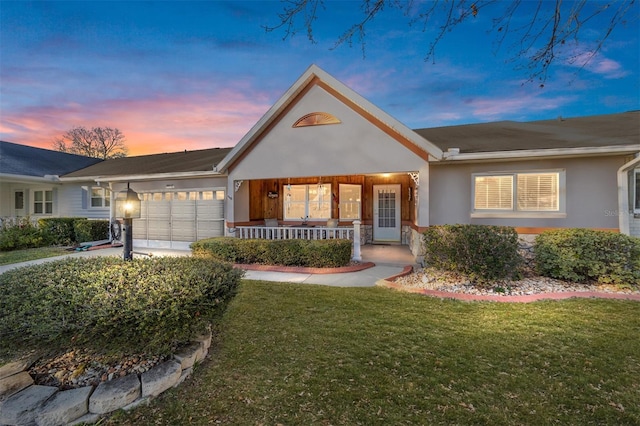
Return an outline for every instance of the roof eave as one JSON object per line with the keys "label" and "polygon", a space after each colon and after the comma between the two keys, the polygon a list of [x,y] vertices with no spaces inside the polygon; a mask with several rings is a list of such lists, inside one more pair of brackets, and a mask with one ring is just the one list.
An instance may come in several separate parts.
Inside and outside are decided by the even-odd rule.
{"label": "roof eave", "polygon": [[191,172],[181,172],[161,173],[139,174],[118,175],[110,176],[96,176],[62,177],[59,179],[63,182],[84,182],[88,181],[103,182],[117,182],[140,181],[151,181],[171,179],[185,179],[203,177],[226,177],[225,174],[215,171],[195,171]]}
{"label": "roof eave", "polygon": [[4,180],[9,181],[14,181],[40,183],[60,183],[60,178],[56,175],[35,176],[15,174],[4,173],[0,173],[0,181]]}
{"label": "roof eave", "polygon": [[517,159],[546,158],[555,158],[585,156],[600,155],[633,154],[640,152],[640,146],[620,145],[614,146],[592,147],[566,148],[540,149],[528,150],[506,151],[480,152],[478,153],[463,153],[449,156],[439,162],[440,164],[465,161],[476,161],[493,160],[495,161]]}

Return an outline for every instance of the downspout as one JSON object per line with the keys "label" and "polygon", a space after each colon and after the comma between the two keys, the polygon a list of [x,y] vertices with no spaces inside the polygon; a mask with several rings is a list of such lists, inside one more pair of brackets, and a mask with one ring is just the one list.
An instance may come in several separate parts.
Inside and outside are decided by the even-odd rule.
{"label": "downspout", "polygon": [[617,173],[618,193],[618,208],[619,230],[620,233],[626,235],[630,235],[629,208],[628,172],[636,167],[640,164],[640,153],[637,153],[634,159],[625,164],[619,168]]}

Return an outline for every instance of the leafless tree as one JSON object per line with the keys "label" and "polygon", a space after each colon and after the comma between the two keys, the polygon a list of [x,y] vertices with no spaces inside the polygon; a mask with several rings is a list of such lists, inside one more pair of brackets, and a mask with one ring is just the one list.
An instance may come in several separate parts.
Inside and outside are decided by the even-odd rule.
{"label": "leafless tree", "polygon": [[[549,69],[556,61],[561,60],[581,68],[587,65],[597,54],[616,26],[638,20],[637,13],[633,13],[635,0],[611,0],[607,1],[585,0],[462,0],[360,0],[361,15],[354,18],[354,23],[339,36],[333,48],[346,44],[359,43],[365,56],[365,42],[368,25],[386,10],[398,9],[406,16],[408,25],[420,27],[422,31],[435,30],[435,34],[425,49],[425,60],[435,60],[436,49],[443,38],[457,27],[483,14],[491,16],[489,27],[484,29],[489,33],[495,33],[494,46],[496,53],[505,43],[510,51],[509,61],[516,63],[515,68],[526,72],[529,81],[538,81],[543,85],[547,78]],[[328,14],[322,19],[330,19],[331,3],[323,0],[285,0],[282,12],[277,15],[280,22],[273,26],[265,26],[265,31],[284,30],[284,40],[304,29],[311,43],[316,43],[313,29],[322,12],[328,10]],[[598,35],[593,41],[585,34],[595,29]]]}
{"label": "leafless tree", "polygon": [[104,159],[126,157],[128,150],[125,144],[125,136],[119,129],[107,127],[96,127],[89,129],[82,126],[78,126],[71,129],[66,132],[59,138],[54,141],[54,149],[63,152]]}

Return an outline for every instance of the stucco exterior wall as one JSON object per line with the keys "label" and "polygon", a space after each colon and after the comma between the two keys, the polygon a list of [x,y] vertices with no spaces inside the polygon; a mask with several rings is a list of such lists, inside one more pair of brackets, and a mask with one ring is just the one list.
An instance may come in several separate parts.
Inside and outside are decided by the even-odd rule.
{"label": "stucco exterior wall", "polygon": [[[263,134],[262,139],[252,147],[242,160],[229,173],[230,180],[240,180],[265,178],[319,176],[418,171],[424,162],[421,158],[366,119],[320,87],[314,86],[303,98],[281,117],[279,122],[271,129]],[[340,124],[323,125],[295,128],[291,127],[298,119],[312,112],[327,112],[342,120]]]}
{"label": "stucco exterior wall", "polygon": [[[430,224],[475,224],[502,225],[520,227],[581,227],[618,229],[617,207],[618,203],[617,184],[617,171],[625,162],[624,156],[568,158],[563,159],[498,162],[487,163],[439,164],[432,163],[430,170]],[[566,183],[565,191],[566,209],[566,217],[546,218],[541,214],[539,218],[472,218],[472,174],[478,173],[545,170],[561,169],[565,171]]]}

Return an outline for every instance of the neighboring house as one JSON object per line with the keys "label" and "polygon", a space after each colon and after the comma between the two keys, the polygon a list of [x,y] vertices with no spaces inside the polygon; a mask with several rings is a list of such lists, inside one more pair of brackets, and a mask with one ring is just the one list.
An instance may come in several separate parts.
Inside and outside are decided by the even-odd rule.
{"label": "neighboring house", "polygon": [[93,189],[95,182],[85,180],[69,185],[63,184],[59,177],[70,172],[101,162],[101,159],[87,157],[0,141],[0,217],[29,217],[34,218],[68,216],[94,218],[109,218],[110,212],[109,203],[111,195],[103,190]]}
{"label": "neighboring house", "polygon": [[107,160],[59,177],[63,187],[82,186],[109,189],[112,197],[128,185],[143,197],[143,218],[134,221],[134,244],[158,247],[187,247],[190,242],[210,236],[237,235],[241,227],[328,225],[328,219],[337,220],[339,226],[352,226],[357,219],[364,243],[395,243],[409,245],[415,254],[419,253],[420,233],[430,225],[450,223],[511,225],[522,234],[536,234],[545,229],[581,227],[611,230],[640,236],[640,112],[520,123],[503,122],[411,130],[313,64],[232,149],[213,149]]}

